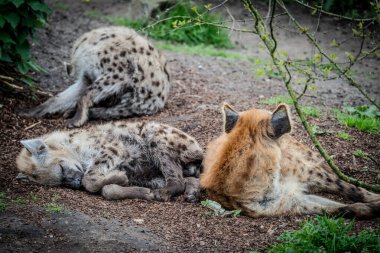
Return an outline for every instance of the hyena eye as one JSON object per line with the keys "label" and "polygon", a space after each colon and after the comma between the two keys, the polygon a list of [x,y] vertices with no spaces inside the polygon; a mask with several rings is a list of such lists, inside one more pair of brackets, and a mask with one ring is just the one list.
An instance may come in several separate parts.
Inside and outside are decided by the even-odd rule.
{"label": "hyena eye", "polygon": [[38,180],[39,176],[37,175],[31,175],[30,177],[34,180]]}

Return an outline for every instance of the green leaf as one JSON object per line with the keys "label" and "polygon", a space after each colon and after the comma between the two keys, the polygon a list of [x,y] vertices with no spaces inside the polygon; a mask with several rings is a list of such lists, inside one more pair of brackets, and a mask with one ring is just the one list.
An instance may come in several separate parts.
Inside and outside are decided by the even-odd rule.
{"label": "green leaf", "polygon": [[31,87],[33,87],[34,83],[32,79],[28,77],[21,77],[20,80],[26,84]]}
{"label": "green leaf", "polygon": [[331,47],[338,47],[338,45],[335,39],[333,39],[330,44]]}
{"label": "green leaf", "polygon": [[13,0],[11,1],[15,6],[17,8],[26,1],[24,0]]}
{"label": "green leaf", "polygon": [[14,12],[10,12],[10,13],[3,15],[3,16],[7,22],[11,25],[13,29],[15,29],[19,23],[20,19],[20,17],[15,13]]}
{"label": "green leaf", "polygon": [[22,44],[20,44],[16,45],[16,51],[24,61],[28,60],[30,57],[29,51],[30,47],[28,42],[26,41]]}
{"label": "green leaf", "polygon": [[29,70],[30,68],[28,63],[26,62],[19,62],[16,64],[18,69],[22,74],[26,74]]}
{"label": "green leaf", "polygon": [[0,32],[0,41],[2,41],[4,43],[8,43],[15,44],[15,43],[12,39],[10,35],[8,33],[1,31]]}
{"label": "green leaf", "polygon": [[3,16],[0,16],[0,28],[4,28],[3,27],[5,23],[5,18],[4,20]]}
{"label": "green leaf", "polygon": [[0,61],[7,62],[12,62],[12,60],[9,55],[5,52],[2,52],[2,54],[0,58]]}
{"label": "green leaf", "polygon": [[46,12],[46,13],[50,11],[48,7],[44,4],[37,1],[31,1],[33,2],[28,2],[28,4],[33,10],[38,11]]}

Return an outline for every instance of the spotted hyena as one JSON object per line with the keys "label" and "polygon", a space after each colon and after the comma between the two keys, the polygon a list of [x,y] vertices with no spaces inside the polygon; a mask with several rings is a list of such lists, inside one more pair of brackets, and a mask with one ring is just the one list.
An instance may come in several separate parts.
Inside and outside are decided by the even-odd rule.
{"label": "spotted hyena", "polygon": [[[285,215],[290,214],[310,214],[326,212],[330,214],[344,214],[361,218],[368,218],[380,215],[380,195],[373,193],[340,180],[332,170],[322,162],[322,158],[306,146],[298,142],[288,134],[291,129],[291,123],[287,106],[283,104],[279,105],[273,113],[265,110],[253,109],[238,113],[227,104],[223,106],[224,122],[224,131],[221,136],[209,144],[204,161],[204,172],[201,176],[200,183],[211,198],[221,203],[227,209],[240,209],[247,215],[253,217]],[[356,202],[352,204],[343,204],[315,194],[319,192],[337,194]]]}
{"label": "spotted hyena", "polygon": [[202,149],[195,139],[181,131],[168,125],[153,123],[131,123],[115,122],[109,124],[94,126],[88,129],[65,131],[58,131],[33,139],[21,141],[24,147],[18,157],[16,162],[20,173],[19,178],[23,178],[28,180],[47,185],[61,185],[77,189],[82,187],[89,192],[100,192],[107,199],[138,198],[152,200],[168,201],[171,197],[184,194],[187,201],[193,202],[198,200],[199,177],[203,153]]}
{"label": "spotted hyena", "polygon": [[71,63],[66,65],[67,73],[76,76],[76,82],[65,90],[33,109],[20,113],[24,116],[40,117],[63,112],[65,118],[71,117],[67,122],[68,127],[78,127],[82,125],[89,119],[113,119],[137,115],[153,114],[164,107],[170,89],[169,76],[166,67],[166,60],[158,50],[153,47],[151,43],[131,29],[120,27],[107,27],[93,30],[81,36],[74,44],[71,56]]}

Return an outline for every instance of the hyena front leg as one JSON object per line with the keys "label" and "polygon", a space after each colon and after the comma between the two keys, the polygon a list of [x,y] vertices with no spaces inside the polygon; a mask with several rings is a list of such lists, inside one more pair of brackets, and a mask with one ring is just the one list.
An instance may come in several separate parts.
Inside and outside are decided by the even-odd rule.
{"label": "hyena front leg", "polygon": [[199,201],[200,189],[199,183],[199,179],[194,177],[186,177],[185,179],[184,177],[185,185],[185,194],[184,192],[185,200],[188,202],[195,203]]}
{"label": "hyena front leg", "polygon": [[102,196],[108,200],[129,199],[137,199],[154,200],[154,195],[150,188],[132,186],[128,187],[124,187],[117,184],[108,184],[110,185],[105,185],[102,189]]}
{"label": "hyena front leg", "polygon": [[158,163],[160,164],[160,168],[165,179],[166,183],[164,187],[159,189],[154,190],[154,195],[156,200],[163,201],[169,201],[172,197],[177,196],[184,193],[186,186],[182,176],[182,169],[180,165],[176,163],[173,159],[167,156],[164,156],[159,159]]}
{"label": "hyena front leg", "polygon": [[99,169],[94,168],[87,172],[84,176],[82,180],[82,184],[87,191],[95,193],[95,192],[99,192],[105,185],[116,184],[122,186],[127,186],[128,184],[128,178],[125,172],[117,170],[113,170],[106,174],[102,173]]}

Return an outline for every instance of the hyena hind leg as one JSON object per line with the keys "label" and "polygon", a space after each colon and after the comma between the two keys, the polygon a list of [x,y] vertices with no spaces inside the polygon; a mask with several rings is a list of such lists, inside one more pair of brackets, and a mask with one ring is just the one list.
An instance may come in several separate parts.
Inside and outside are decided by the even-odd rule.
{"label": "hyena hind leg", "polygon": [[63,113],[69,110],[74,109],[79,99],[81,90],[83,85],[81,79],[76,82],[65,90],[61,92],[50,98],[43,103],[39,105],[34,108],[18,112],[22,117],[43,117],[54,114],[59,113]]}
{"label": "hyena hind leg", "polygon": [[371,202],[380,201],[380,194],[376,194],[368,191],[360,187],[351,184],[339,179],[337,175],[331,172],[326,169],[320,167],[312,169],[307,173],[309,176],[305,181],[309,188],[311,192],[323,192],[336,194],[348,199],[352,200],[356,202],[362,202],[367,203]]}
{"label": "hyena hind leg", "polygon": [[149,188],[132,186],[128,187],[124,187],[116,184],[108,184],[110,185],[105,185],[102,189],[102,195],[105,199],[109,200],[128,199],[139,199],[152,200],[154,199],[154,195],[152,191]]}
{"label": "hyena hind leg", "polygon": [[368,203],[364,203],[344,204],[322,197],[314,195],[304,195],[301,200],[299,204],[294,209],[293,213],[298,214],[317,214],[326,213],[332,215],[341,215],[348,218],[354,218],[365,219],[380,216],[380,202]]}

